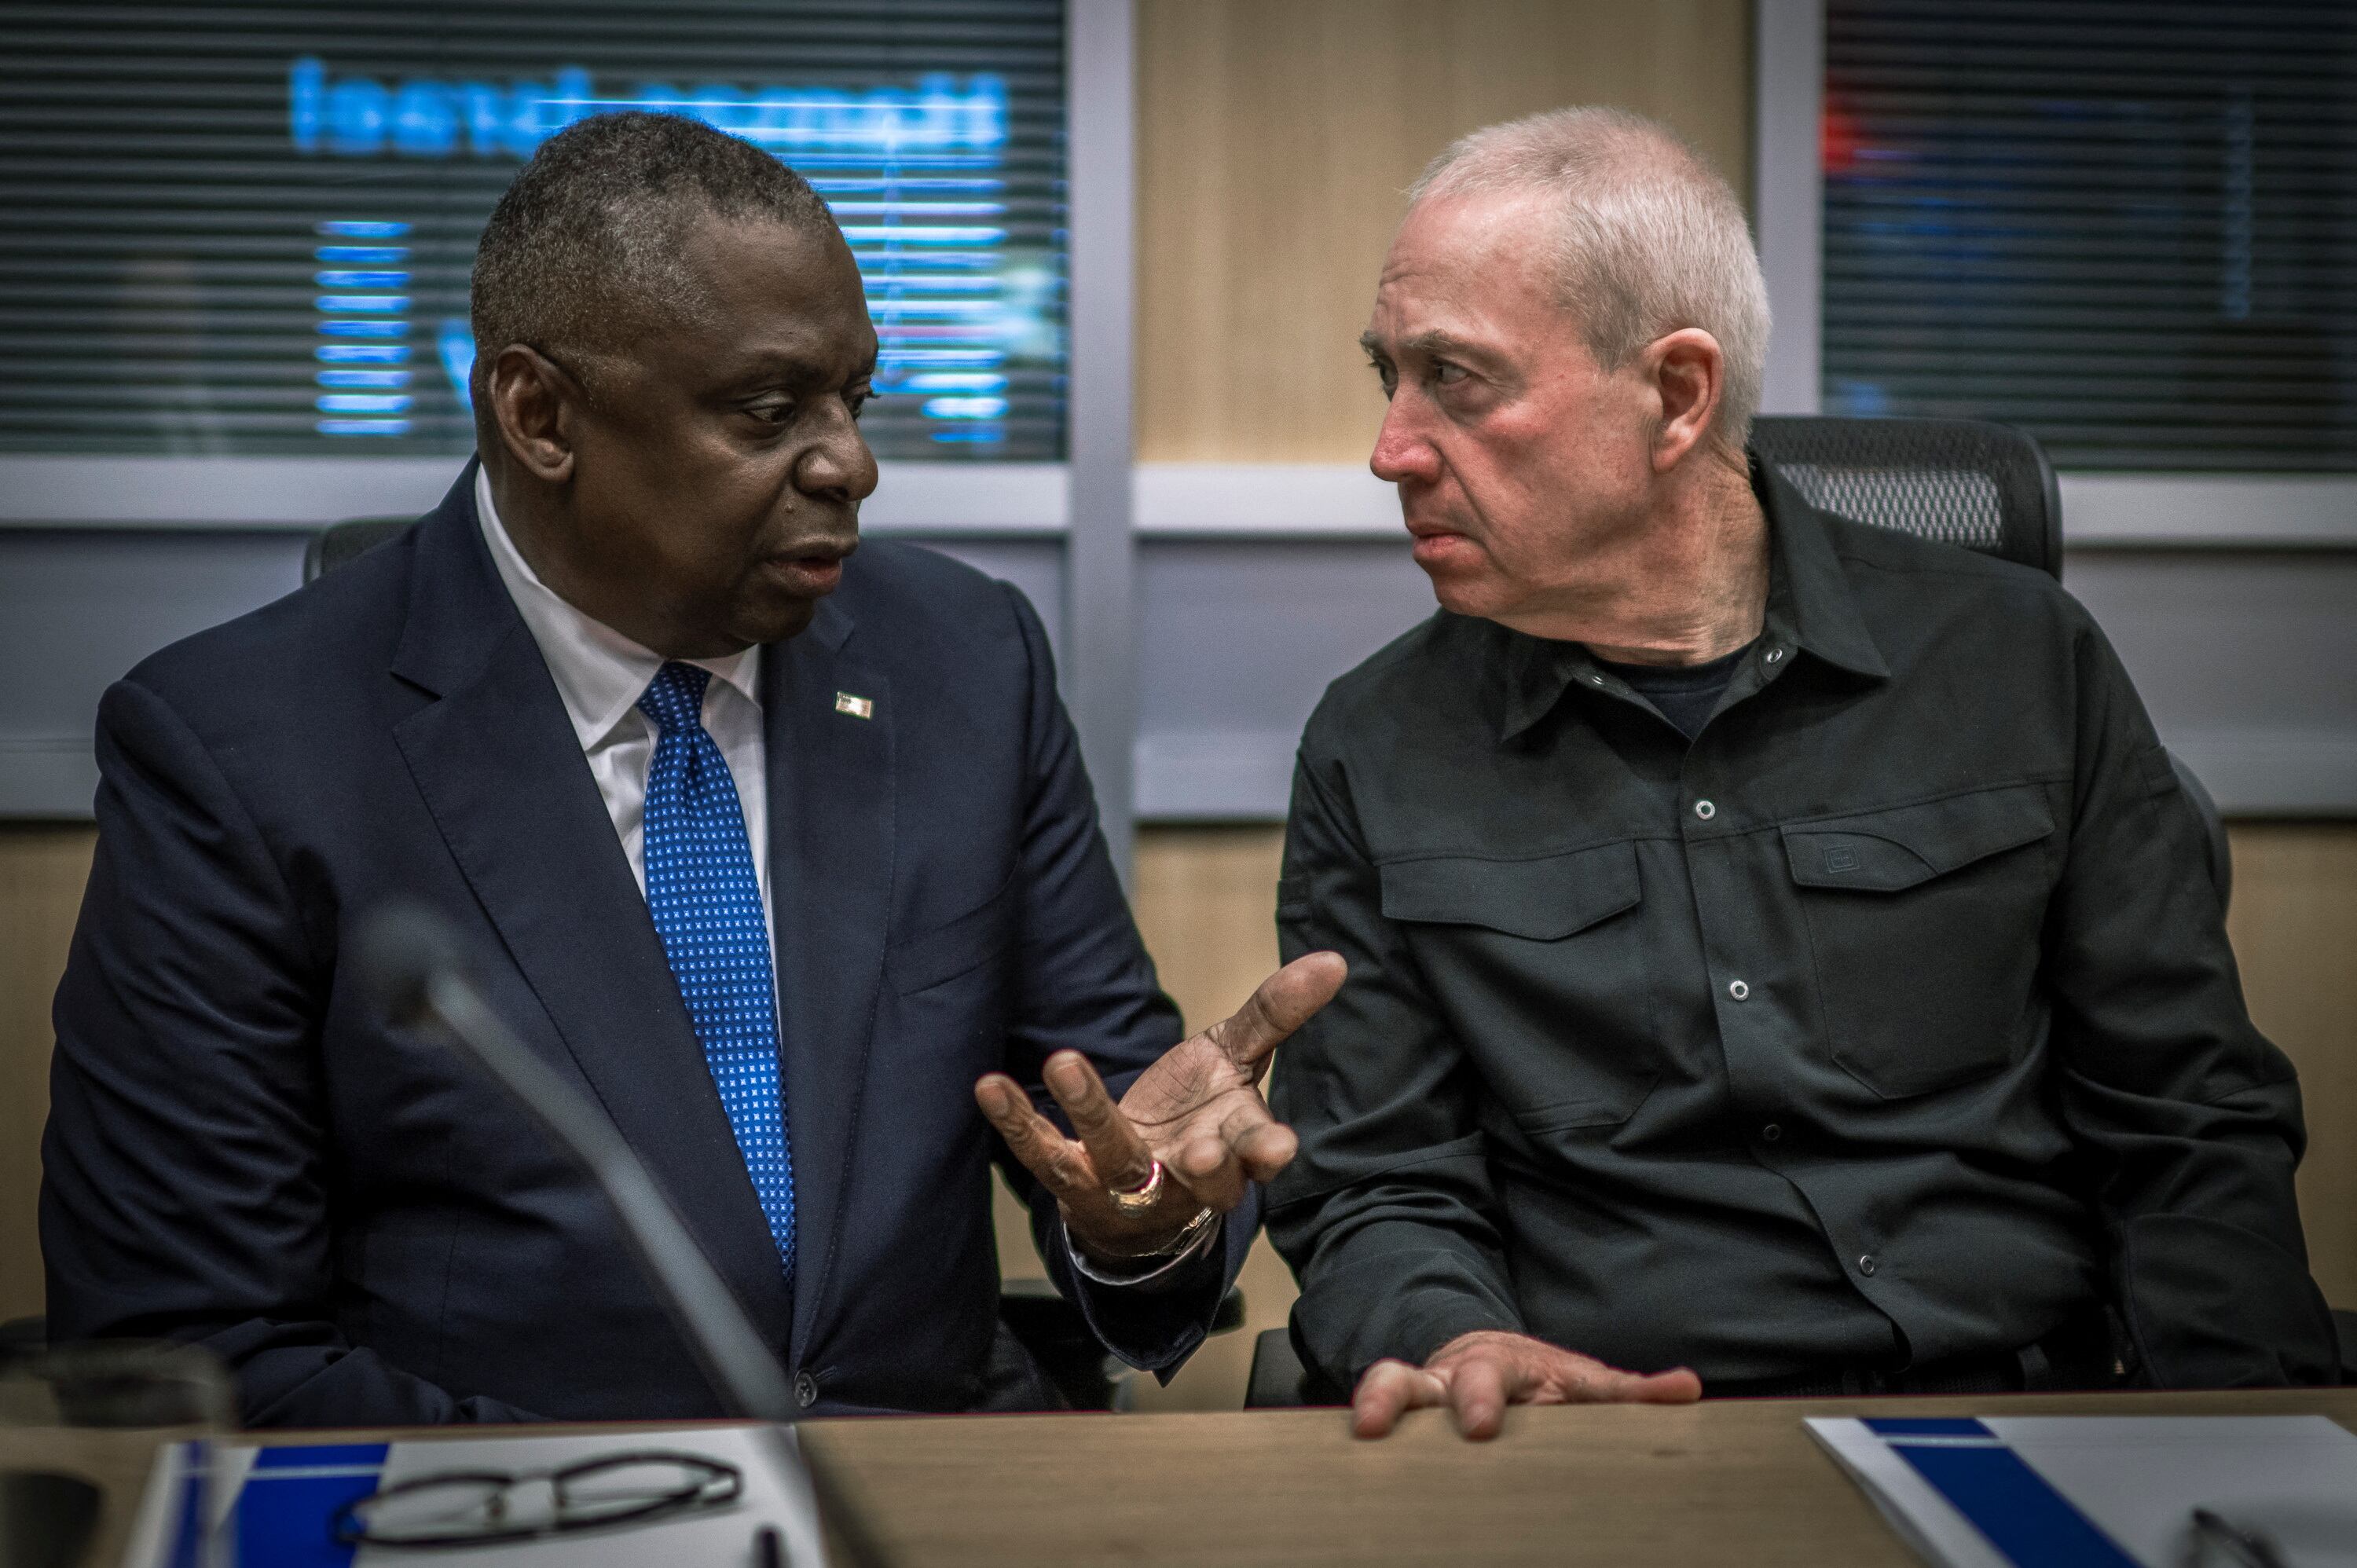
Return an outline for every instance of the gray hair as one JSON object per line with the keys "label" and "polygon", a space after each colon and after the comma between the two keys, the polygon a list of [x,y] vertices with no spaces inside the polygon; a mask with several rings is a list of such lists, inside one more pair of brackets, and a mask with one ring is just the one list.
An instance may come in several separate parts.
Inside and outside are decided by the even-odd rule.
{"label": "gray hair", "polygon": [[1765,283],[1742,208],[1728,185],[1675,134],[1648,119],[1609,108],[1578,107],[1544,113],[1479,130],[1457,141],[1430,163],[1408,191],[1411,205],[1426,199],[1530,190],[1553,194],[1561,209],[1552,263],[1560,301],[1578,321],[1589,349],[1606,369],[1616,369],[1669,331],[1698,327],[1717,338],[1725,356],[1725,382],[1715,436],[1730,454],[1741,452],[1760,398],[1770,325]]}
{"label": "gray hair", "polygon": [[471,274],[471,320],[478,351],[471,381],[479,428],[489,430],[487,381],[493,357],[511,343],[527,344],[574,370],[625,350],[640,336],[694,320],[705,303],[681,256],[682,236],[700,216],[766,221],[810,231],[835,232],[832,212],[802,177],[767,152],[694,119],[668,113],[622,111],[578,121],[544,143],[506,189],[481,233]]}

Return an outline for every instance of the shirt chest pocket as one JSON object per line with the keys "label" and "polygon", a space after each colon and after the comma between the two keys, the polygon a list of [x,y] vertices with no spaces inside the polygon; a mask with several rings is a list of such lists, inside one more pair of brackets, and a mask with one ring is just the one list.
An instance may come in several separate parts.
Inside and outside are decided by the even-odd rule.
{"label": "shirt chest pocket", "polygon": [[1881,811],[1788,826],[1781,830],[1788,865],[1809,931],[1823,1011],[1834,1057],[1847,1071],[1884,1098],[1900,1098],[1957,1086],[1988,1075],[2017,1059],[2033,1032],[2042,923],[2053,879],[2054,818],[2043,785],[1998,788]]}
{"label": "shirt chest pocket", "polygon": [[1533,859],[1425,858],[1385,864],[1380,869],[1383,914],[1401,926],[1438,1005],[1501,1107],[1530,1133],[1626,1122],[1656,1082],[1654,1008],[1641,920],[1642,892],[1634,844],[1620,843]]}

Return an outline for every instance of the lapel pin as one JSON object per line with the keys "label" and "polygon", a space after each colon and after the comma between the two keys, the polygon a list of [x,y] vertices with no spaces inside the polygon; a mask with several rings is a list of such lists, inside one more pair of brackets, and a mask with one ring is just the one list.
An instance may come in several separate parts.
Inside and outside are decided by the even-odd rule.
{"label": "lapel pin", "polygon": [[864,719],[873,719],[875,703],[872,699],[839,691],[835,695],[834,706],[835,712]]}

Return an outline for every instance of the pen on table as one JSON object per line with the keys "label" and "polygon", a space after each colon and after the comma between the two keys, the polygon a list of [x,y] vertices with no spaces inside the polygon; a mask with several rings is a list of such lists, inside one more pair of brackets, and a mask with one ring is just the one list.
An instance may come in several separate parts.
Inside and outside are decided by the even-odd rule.
{"label": "pen on table", "polygon": [[780,1532],[774,1526],[763,1525],[757,1531],[755,1538],[754,1568],[782,1568],[783,1559]]}
{"label": "pen on table", "polygon": [[2255,1527],[2239,1525],[2207,1508],[2195,1508],[2191,1516],[2194,1535],[2199,1547],[2219,1546],[2231,1555],[2236,1568],[2287,1568],[2278,1547],[2266,1532]]}

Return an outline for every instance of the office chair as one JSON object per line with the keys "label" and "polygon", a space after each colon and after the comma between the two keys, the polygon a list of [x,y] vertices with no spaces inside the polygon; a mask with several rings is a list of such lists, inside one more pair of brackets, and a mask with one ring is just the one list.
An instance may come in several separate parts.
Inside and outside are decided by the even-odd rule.
{"label": "office chair", "polygon": [[46,1319],[43,1316],[34,1315],[0,1322],[0,1369],[13,1359],[36,1358],[47,1348]]}
{"label": "office chair", "polygon": [[415,522],[414,517],[361,518],[339,522],[312,535],[307,546],[302,567],[302,582],[307,585],[382,543],[389,542]]}
{"label": "office chair", "polygon": [[1750,445],[1756,456],[1793,485],[1811,504],[1857,521],[1894,528],[2037,568],[2060,580],[2062,567],[2059,494],[2055,476],[2036,440],[2006,425],[1970,420],[1762,416],[1755,420]]}
{"label": "office chair", "polygon": [[[1008,1331],[1028,1351],[1072,1409],[1122,1411],[1131,1407],[1135,1370],[1104,1352],[1076,1306],[1060,1296],[1050,1282],[1040,1278],[1017,1278],[1003,1283],[998,1316]],[[303,582],[308,584],[405,532],[414,518],[358,518],[335,524],[311,537],[303,558]],[[1210,1332],[1215,1335],[1237,1330],[1244,1320],[1245,1302],[1241,1291],[1231,1289],[1218,1306]]]}
{"label": "office chair", "polygon": [[[1760,460],[1773,467],[1814,506],[1852,521],[1896,529],[2037,568],[2061,581],[2062,567],[2060,495],[2055,476],[2039,443],[2021,431],[1989,422],[1949,419],[1763,416],[1754,421],[1750,446]],[[2212,796],[2182,760],[2169,753],[2170,767],[2207,828],[2210,875],[2223,907],[2231,898],[2230,842]]]}
{"label": "office chair", "polygon": [[[1763,416],[1754,420],[1750,446],[1758,458],[1776,470],[1813,505],[1855,521],[1903,531],[2039,569],[2060,581],[2062,566],[2060,497],[2054,472],[2038,442],[2022,432],[1990,422],[1949,419]],[[1271,1329],[1256,1337],[1246,1408],[1332,1402],[1340,1391],[1313,1387],[1286,1329]],[[2230,845],[2217,807],[2198,779],[2173,753],[2169,764],[2208,830],[2208,870],[2222,908],[2231,895]],[[2337,1314],[2346,1376],[2357,1381],[2357,1314]]]}

